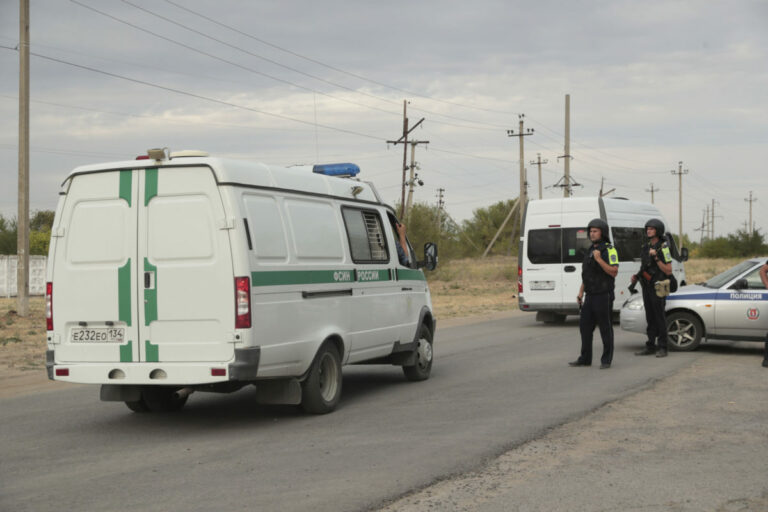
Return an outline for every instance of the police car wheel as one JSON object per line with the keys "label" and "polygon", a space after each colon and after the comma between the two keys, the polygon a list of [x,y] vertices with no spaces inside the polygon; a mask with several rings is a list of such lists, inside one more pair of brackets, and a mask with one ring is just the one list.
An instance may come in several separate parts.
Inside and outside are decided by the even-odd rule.
{"label": "police car wheel", "polygon": [[339,402],[342,386],[342,373],[339,353],[335,345],[330,342],[326,342],[321,347],[316,355],[306,379],[302,384],[302,399],[301,406],[307,412],[315,414],[324,414],[333,411]]}
{"label": "police car wheel", "polygon": [[416,350],[416,363],[411,366],[403,366],[403,371],[406,378],[411,381],[422,381],[429,378],[431,371],[433,357],[432,334],[429,328],[423,323],[420,329],[418,344]]}
{"label": "police car wheel", "polygon": [[672,350],[681,351],[692,351],[697,349],[700,345],[703,333],[703,327],[699,319],[691,313],[683,312],[676,312],[669,315],[667,319],[668,345]]}

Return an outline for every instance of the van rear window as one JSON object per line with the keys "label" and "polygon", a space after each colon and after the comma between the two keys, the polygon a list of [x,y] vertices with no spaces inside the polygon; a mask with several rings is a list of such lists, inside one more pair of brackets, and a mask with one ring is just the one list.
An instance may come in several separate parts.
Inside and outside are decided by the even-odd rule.
{"label": "van rear window", "polygon": [[528,247],[527,256],[532,263],[539,264],[581,263],[590,245],[587,228],[551,228],[547,229],[529,230],[527,237]]}

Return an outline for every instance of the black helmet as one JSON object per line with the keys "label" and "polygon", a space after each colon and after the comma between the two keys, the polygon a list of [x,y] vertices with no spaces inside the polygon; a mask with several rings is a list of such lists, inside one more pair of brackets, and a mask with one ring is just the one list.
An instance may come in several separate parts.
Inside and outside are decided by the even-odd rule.
{"label": "black helmet", "polygon": [[645,227],[647,231],[648,226],[656,229],[656,236],[660,238],[664,235],[665,229],[664,223],[660,220],[656,218],[652,218],[646,222]]}
{"label": "black helmet", "polygon": [[607,223],[603,220],[599,218],[595,218],[588,223],[587,229],[593,228],[597,228],[601,230],[601,237],[603,241],[609,242],[609,227]]}

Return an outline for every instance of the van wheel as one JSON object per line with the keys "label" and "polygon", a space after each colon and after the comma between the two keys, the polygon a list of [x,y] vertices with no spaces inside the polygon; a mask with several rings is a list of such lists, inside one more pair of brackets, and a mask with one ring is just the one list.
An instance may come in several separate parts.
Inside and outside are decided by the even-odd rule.
{"label": "van wheel", "polygon": [[681,351],[692,351],[697,349],[700,345],[703,333],[703,328],[699,319],[692,314],[687,312],[677,312],[670,314],[667,318],[667,322],[668,344],[672,350]]}
{"label": "van wheel", "polygon": [[433,359],[433,338],[430,329],[423,323],[420,329],[419,338],[417,342],[416,355],[416,363],[412,366],[403,366],[403,371],[406,378],[411,381],[422,381],[429,378],[431,371]]}
{"label": "van wheel", "polygon": [[138,399],[140,400],[134,401],[125,401],[126,406],[132,411],[138,413],[144,413],[149,412],[149,408],[142,398]]}
{"label": "van wheel", "polygon": [[314,414],[324,414],[333,411],[340,400],[342,385],[342,375],[339,351],[332,342],[326,342],[320,348],[313,362],[306,380],[302,384],[302,399],[301,406],[306,412]]}
{"label": "van wheel", "polygon": [[167,387],[153,386],[142,389],[142,400],[149,411],[154,412],[175,412],[183,408],[187,401],[188,395],[181,398],[175,396],[176,389]]}

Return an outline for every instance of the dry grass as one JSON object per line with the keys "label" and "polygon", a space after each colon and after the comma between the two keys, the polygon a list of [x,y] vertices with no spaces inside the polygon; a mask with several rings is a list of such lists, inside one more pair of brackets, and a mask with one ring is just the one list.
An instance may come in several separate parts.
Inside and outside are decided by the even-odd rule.
{"label": "dry grass", "polygon": [[[485,259],[470,259],[454,260],[441,264],[437,271],[427,273],[436,317],[442,319],[517,309],[517,259],[513,257],[490,257]],[[46,334],[43,297],[32,297],[30,301],[31,315],[23,319],[16,314],[16,299],[0,298],[0,372],[13,374],[34,370],[38,371],[45,368]],[[740,259],[699,259],[685,263],[688,283],[701,282],[738,263]]]}
{"label": "dry grass", "polygon": [[17,316],[16,307],[17,302],[15,298],[10,299],[0,298],[0,371],[6,369],[11,372],[20,372],[45,368],[46,337],[45,312],[45,303],[43,297],[31,297],[30,302],[30,315],[26,317]]}

